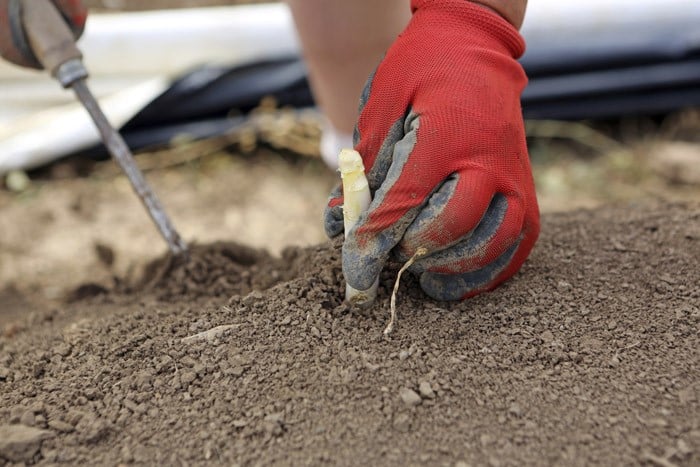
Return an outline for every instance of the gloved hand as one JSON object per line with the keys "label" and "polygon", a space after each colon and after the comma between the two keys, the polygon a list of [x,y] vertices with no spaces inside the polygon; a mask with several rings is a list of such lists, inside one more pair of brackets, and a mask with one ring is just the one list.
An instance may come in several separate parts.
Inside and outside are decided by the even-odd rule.
{"label": "gloved hand", "polygon": [[[21,66],[41,69],[42,67],[34,55],[23,30],[21,19],[21,0],[0,0],[0,55],[9,61]],[[87,10],[80,0],[52,0],[72,30],[77,40],[82,35],[87,16]]]}
{"label": "gloved hand", "polygon": [[[524,42],[515,28],[498,15],[467,0],[412,0],[413,18],[389,50],[364,89],[354,145],[363,158],[373,199],[369,209],[346,236],[342,254],[344,275],[352,288],[368,290],[391,254],[403,263],[421,246],[430,252],[408,269],[419,275],[421,288],[430,296],[440,300],[459,300],[489,290],[516,273],[532,249],[539,234],[539,214],[526,144],[519,97],[528,80],[516,59],[524,53]],[[325,212],[326,233],[332,237],[342,233],[342,197],[339,190],[332,194]]]}

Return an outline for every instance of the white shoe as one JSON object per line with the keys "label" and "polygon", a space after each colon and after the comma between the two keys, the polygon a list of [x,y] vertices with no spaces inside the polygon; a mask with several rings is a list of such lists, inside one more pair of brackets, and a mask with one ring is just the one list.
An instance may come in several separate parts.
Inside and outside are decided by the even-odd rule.
{"label": "white shoe", "polygon": [[345,148],[353,148],[353,139],[352,134],[344,133],[337,130],[330,122],[326,120],[323,125],[320,143],[320,151],[322,158],[328,167],[334,170],[338,170],[338,156],[341,150]]}

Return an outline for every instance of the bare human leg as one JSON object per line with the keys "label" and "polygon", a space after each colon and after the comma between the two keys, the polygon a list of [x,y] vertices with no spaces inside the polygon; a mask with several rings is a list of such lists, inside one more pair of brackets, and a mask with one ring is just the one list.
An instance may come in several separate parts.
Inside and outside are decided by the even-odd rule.
{"label": "bare human leg", "polygon": [[316,101],[327,118],[327,122],[322,143],[322,152],[329,165],[334,165],[338,150],[342,147],[351,146],[351,136],[358,114],[359,98],[366,79],[378,64],[386,51],[408,22],[411,15],[409,0],[286,0],[291,10],[303,48],[303,53],[309,69],[311,83]]}

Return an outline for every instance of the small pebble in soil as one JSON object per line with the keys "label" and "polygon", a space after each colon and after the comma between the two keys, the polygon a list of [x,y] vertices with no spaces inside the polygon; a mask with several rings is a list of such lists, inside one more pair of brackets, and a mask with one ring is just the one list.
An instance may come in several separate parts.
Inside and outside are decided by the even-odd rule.
{"label": "small pebble in soil", "polygon": [[275,436],[281,436],[284,431],[283,413],[273,413],[268,415],[264,419],[264,427],[267,432]]}
{"label": "small pebble in soil", "polygon": [[511,416],[520,417],[522,416],[522,410],[519,404],[515,402],[510,405],[508,412]]}
{"label": "small pebble in soil", "polygon": [[191,383],[195,380],[197,376],[195,372],[193,371],[183,371],[181,375],[180,376],[180,380],[183,384],[187,384],[186,385]]}
{"label": "small pebble in soil", "polygon": [[76,427],[80,435],[80,439],[84,442],[89,443],[95,443],[106,437],[111,430],[110,426],[105,420],[98,419],[91,415],[81,418]]}
{"label": "small pebble in soil", "polygon": [[60,420],[50,420],[48,423],[48,427],[56,431],[64,433],[69,433],[74,431],[74,427],[70,424]]}
{"label": "small pebble in soil", "polygon": [[134,462],[134,457],[131,450],[128,446],[123,446],[120,451],[120,455],[123,462],[128,464]]}
{"label": "small pebble in soil", "polygon": [[408,388],[400,388],[399,394],[403,402],[408,406],[413,407],[421,404],[422,400],[420,396],[414,391]]}
{"label": "small pebble in soil", "polygon": [[410,415],[402,413],[395,416],[393,422],[393,426],[395,430],[401,433],[407,433],[410,429]]}
{"label": "small pebble in soil", "polygon": [[2,425],[0,428],[0,459],[5,459],[11,462],[27,462],[31,460],[40,448],[42,441],[54,435],[49,431],[21,425]]}
{"label": "small pebble in soil", "polygon": [[35,418],[34,414],[31,410],[27,410],[21,415],[20,420],[20,424],[27,426],[35,426]]}
{"label": "small pebble in soil", "polygon": [[678,439],[677,443],[677,447],[678,451],[681,455],[686,456],[690,455],[693,451],[689,444],[682,439]]}
{"label": "small pebble in soil", "polygon": [[435,398],[435,394],[429,382],[425,381],[421,381],[419,384],[419,389],[420,395],[424,398],[429,399],[433,399]]}

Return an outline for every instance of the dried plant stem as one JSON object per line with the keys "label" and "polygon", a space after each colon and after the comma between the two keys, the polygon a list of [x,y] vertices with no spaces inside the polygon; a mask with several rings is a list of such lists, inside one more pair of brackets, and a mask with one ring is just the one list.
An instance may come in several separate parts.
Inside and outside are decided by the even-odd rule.
{"label": "dried plant stem", "polygon": [[402,273],[407,269],[419,258],[427,254],[427,249],[423,247],[419,247],[414,254],[400,269],[397,274],[390,301],[390,320],[383,333],[387,337],[393,330],[396,319],[396,298]]}
{"label": "dried plant stem", "polygon": [[676,464],[665,458],[656,456],[648,452],[647,452],[642,455],[642,460],[649,462],[660,467],[677,467]]}
{"label": "dried plant stem", "polygon": [[197,341],[207,341],[211,342],[222,335],[226,331],[240,327],[240,324],[230,324],[228,325],[223,325],[217,326],[213,328],[193,335],[182,338],[181,341],[185,343]]}

